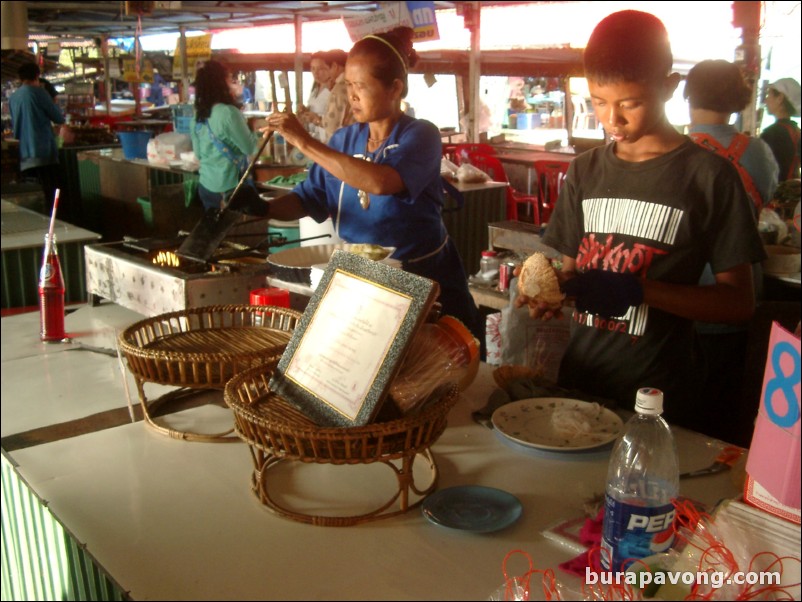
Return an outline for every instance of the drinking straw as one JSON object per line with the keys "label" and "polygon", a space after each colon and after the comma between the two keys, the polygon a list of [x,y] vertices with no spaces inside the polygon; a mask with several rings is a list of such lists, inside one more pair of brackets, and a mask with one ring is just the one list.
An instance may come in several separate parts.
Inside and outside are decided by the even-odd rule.
{"label": "drinking straw", "polygon": [[60,189],[57,188],[55,191],[54,202],[50,222],[48,235],[51,241],[54,233],[54,227],[57,209],[58,204],[60,195]]}

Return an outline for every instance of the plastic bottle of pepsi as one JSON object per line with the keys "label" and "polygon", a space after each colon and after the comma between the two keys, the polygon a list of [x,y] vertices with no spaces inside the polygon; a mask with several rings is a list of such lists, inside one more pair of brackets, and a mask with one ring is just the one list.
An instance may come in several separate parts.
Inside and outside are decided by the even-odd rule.
{"label": "plastic bottle of pepsi", "polygon": [[606,570],[623,571],[635,560],[666,551],[671,547],[674,537],[673,526],[675,511],[672,501],[679,493],[679,474],[676,447],[670,428],[661,416],[663,409],[663,392],[653,388],[642,388],[637,392],[634,416],[626,423],[623,435],[617,442],[612,452],[607,479],[601,550],[601,563]]}

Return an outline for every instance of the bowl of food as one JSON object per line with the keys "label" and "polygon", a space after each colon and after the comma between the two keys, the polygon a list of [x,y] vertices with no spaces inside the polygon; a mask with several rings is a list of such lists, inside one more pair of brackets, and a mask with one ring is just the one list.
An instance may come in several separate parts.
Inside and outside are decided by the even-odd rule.
{"label": "bowl of food", "polygon": [[762,263],[764,271],[771,274],[785,275],[799,273],[800,271],[800,249],[796,247],[781,245],[766,245],[765,249],[768,257]]}
{"label": "bowl of food", "polygon": [[324,270],[335,250],[344,250],[396,267],[401,267],[401,262],[391,257],[397,248],[363,243],[358,244],[342,243],[335,244],[303,246],[279,251],[268,256],[267,262],[270,266],[272,275],[283,281],[312,285],[311,273],[313,267]]}

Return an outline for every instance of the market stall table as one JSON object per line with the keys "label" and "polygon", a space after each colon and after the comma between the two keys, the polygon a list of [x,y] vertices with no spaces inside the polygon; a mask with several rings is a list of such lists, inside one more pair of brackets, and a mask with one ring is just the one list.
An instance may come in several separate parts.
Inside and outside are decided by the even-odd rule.
{"label": "market stall table", "polygon": [[[583,513],[583,502],[603,491],[610,448],[579,454],[542,453],[533,449],[521,450],[471,419],[471,412],[483,406],[494,389],[491,366],[482,364],[478,377],[450,413],[448,428],[432,449],[440,470],[439,489],[461,485],[482,485],[506,490],[521,499],[524,513],[516,523],[496,533],[480,534],[432,525],[417,511],[381,521],[345,528],[312,526],[272,515],[250,492],[251,460],[246,444],[220,445],[170,440],[129,419],[126,398],[134,388],[130,373],[125,383],[115,352],[115,332],[142,317],[112,304],[81,308],[67,316],[66,327],[75,344],[46,345],[38,341],[38,314],[25,314],[2,319],[2,426],[4,487],[14,488],[16,500],[39,509],[30,516],[4,504],[4,525],[9,525],[6,547],[16,544],[20,570],[41,568],[35,554],[26,559],[21,540],[33,527],[62,535],[69,551],[95,560],[120,598],[123,592],[138,600],[197,599],[411,599],[483,599],[503,584],[502,562],[507,553],[518,548],[531,554],[538,568],[553,568],[576,554],[542,537],[542,530]],[[276,474],[294,500],[320,512],[331,506],[374,502],[375,467],[369,466],[305,466]],[[49,547],[47,570],[74,578],[51,579],[49,574],[31,573],[30,580],[55,588],[45,596],[58,600],[76,595],[71,589],[95,569],[74,565],[63,543]],[[676,427],[682,472],[709,464],[725,444]],[[711,505],[740,493],[731,473],[683,481],[681,494]],[[215,418],[230,422],[230,410],[211,404],[184,410],[170,417],[186,425]],[[111,599],[110,592],[83,591],[84,599]],[[3,574],[4,584],[19,585],[18,574]],[[578,580],[558,571],[558,577],[578,585]],[[320,490],[328,490],[325,500],[317,500]]]}

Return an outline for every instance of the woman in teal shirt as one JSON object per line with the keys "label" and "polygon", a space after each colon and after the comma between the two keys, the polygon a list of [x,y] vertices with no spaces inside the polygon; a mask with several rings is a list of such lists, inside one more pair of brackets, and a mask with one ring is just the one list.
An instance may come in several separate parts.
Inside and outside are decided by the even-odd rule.
{"label": "woman in teal shirt", "polygon": [[196,81],[195,119],[191,125],[191,135],[194,152],[200,164],[199,176],[199,196],[205,208],[219,209],[222,202],[230,196],[248,165],[248,157],[256,151],[259,134],[251,131],[237,104],[230,88],[230,76],[225,66],[218,61],[210,60],[197,72]]}

